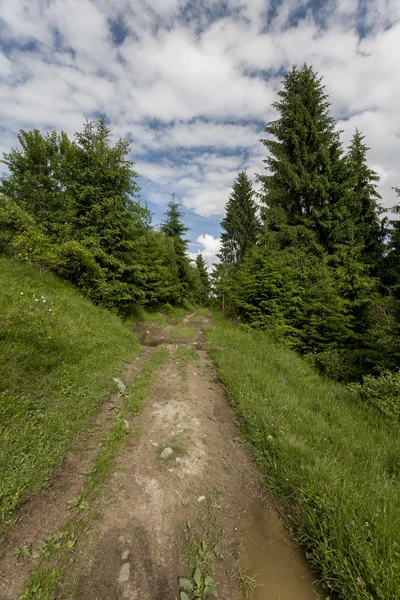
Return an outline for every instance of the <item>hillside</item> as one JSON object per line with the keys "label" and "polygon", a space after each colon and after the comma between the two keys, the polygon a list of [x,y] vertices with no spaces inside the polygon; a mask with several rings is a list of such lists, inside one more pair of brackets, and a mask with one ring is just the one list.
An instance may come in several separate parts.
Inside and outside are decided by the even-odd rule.
{"label": "hillside", "polygon": [[33,491],[47,484],[53,470],[60,464],[78,432],[86,427],[113,384],[112,378],[117,376],[122,362],[129,359],[138,349],[137,341],[120,319],[109,312],[95,306],[81,295],[77,289],[48,273],[42,274],[34,268],[0,258],[0,438],[1,442],[0,465],[0,528],[7,523],[17,505]]}

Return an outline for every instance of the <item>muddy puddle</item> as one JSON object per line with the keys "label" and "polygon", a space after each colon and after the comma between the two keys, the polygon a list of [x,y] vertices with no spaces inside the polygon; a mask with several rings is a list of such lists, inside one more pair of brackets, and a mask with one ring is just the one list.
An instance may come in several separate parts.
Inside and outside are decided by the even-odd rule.
{"label": "muddy puddle", "polygon": [[252,589],[251,600],[315,600],[324,598],[321,588],[315,584],[315,578],[311,573],[304,557],[291,541],[282,523],[275,512],[271,509],[267,509],[255,504],[250,509],[245,526],[243,540],[243,551],[240,562],[240,567],[253,579],[248,584],[248,590]]}

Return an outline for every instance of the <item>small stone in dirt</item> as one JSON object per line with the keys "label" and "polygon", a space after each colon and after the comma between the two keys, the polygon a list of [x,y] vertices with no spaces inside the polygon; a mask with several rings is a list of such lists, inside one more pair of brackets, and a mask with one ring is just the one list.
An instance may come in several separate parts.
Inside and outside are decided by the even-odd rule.
{"label": "small stone in dirt", "polygon": [[165,459],[169,457],[173,454],[173,450],[171,448],[167,447],[161,452],[160,457],[163,459]]}
{"label": "small stone in dirt", "polygon": [[206,498],[205,496],[200,496],[197,501],[199,502],[203,502]]}
{"label": "small stone in dirt", "polygon": [[124,563],[121,568],[120,571],[118,581],[120,584],[125,583],[129,580],[130,572],[130,564],[128,563]]}
{"label": "small stone in dirt", "polygon": [[123,393],[126,392],[127,389],[124,383],[118,378],[113,378],[113,381],[116,383],[119,390],[119,391]]}
{"label": "small stone in dirt", "polygon": [[152,442],[152,445],[156,447],[158,447],[158,443],[154,442]]}
{"label": "small stone in dirt", "polygon": [[130,555],[130,551],[128,550],[124,550],[122,554],[122,561],[124,561],[128,560]]}
{"label": "small stone in dirt", "polygon": [[129,430],[130,426],[128,421],[125,419],[124,420],[124,424],[126,429]]}

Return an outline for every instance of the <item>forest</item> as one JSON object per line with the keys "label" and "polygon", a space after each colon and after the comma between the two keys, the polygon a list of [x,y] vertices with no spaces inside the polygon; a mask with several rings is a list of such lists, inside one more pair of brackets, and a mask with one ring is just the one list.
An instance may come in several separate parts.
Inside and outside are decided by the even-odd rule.
{"label": "forest", "polygon": [[[117,461],[129,450],[126,484],[133,486],[129,494],[115,493],[109,506],[111,515],[130,515],[126,527],[136,518],[141,499],[145,498],[144,527],[152,526],[144,490],[135,488],[138,472],[164,482],[165,503],[157,496],[153,508],[165,504],[163,524],[167,541],[185,522],[186,552],[197,528],[190,525],[185,510],[209,505],[201,474],[174,478],[173,470],[203,458],[206,476],[214,469],[211,524],[218,509],[228,515],[260,493],[246,481],[256,464],[264,486],[272,495],[291,538],[300,546],[329,599],[394,600],[399,588],[399,533],[400,304],[400,204],[387,210],[378,191],[379,175],[369,166],[367,140],[358,128],[345,149],[321,76],[310,66],[294,67],[284,76],[274,107],[277,119],[266,124],[262,141],[265,170],[258,174],[238,172],[223,217],[219,261],[210,272],[202,255],[190,260],[183,208],[173,194],[159,227],[142,197],[130,142],[115,140],[106,116],[85,123],[72,139],[64,132],[19,131],[18,145],[2,157],[8,171],[0,178],[0,380],[0,542],[8,544],[0,562],[8,560],[6,585],[20,586],[21,600],[83,597],[71,589],[71,572],[85,563],[86,531],[99,528],[101,500],[122,474]],[[203,538],[194,544],[185,577],[170,567],[171,590],[181,586],[180,598],[215,598],[213,560],[232,586],[255,580],[242,570],[233,576],[226,567],[233,527],[229,525],[225,550]],[[70,486],[60,487],[67,454],[86,455],[86,467],[65,469],[75,479],[75,496],[65,501]],[[33,525],[19,516],[28,502],[38,497],[39,519],[32,518],[37,535],[18,539],[18,528]],[[108,598],[111,578],[117,586],[121,549],[113,576],[103,567],[86,582],[88,591],[103,580]],[[179,436],[172,437],[170,421],[159,414],[160,406],[174,411],[179,403]],[[178,456],[167,471],[162,465],[163,448]],[[54,518],[51,530],[43,534],[43,505]],[[156,439],[153,426],[158,414],[161,428]],[[168,520],[176,503],[177,526]],[[51,502],[40,504],[42,492],[50,494]],[[176,492],[179,481],[186,485],[181,497]],[[133,560],[140,561],[144,552],[132,552]],[[244,467],[238,469],[237,457],[243,453]],[[109,563],[110,550],[107,536],[105,557]],[[175,543],[180,554],[182,535]],[[226,426],[227,408],[232,428]],[[145,413],[141,432],[140,411]]]}
{"label": "forest", "polygon": [[222,222],[220,262],[214,269],[212,283],[201,253],[194,264],[188,258],[181,204],[171,199],[161,227],[152,227],[151,214],[141,197],[130,144],[122,139],[113,145],[111,131],[105,117],[85,124],[72,140],[63,132],[19,131],[19,146],[4,155],[3,161],[9,170],[0,181],[0,255],[37,265],[42,270],[50,270],[79,287],[94,302],[125,316],[138,305],[179,305],[186,301],[224,305],[225,314],[247,326],[265,331],[298,352],[327,377],[358,386],[364,379],[364,390],[369,398],[392,416],[397,412],[400,317],[400,224],[396,217],[400,206],[384,211],[377,188],[380,178],[368,165],[366,139],[357,128],[348,148],[344,148],[321,77],[309,66],[294,67],[285,75],[274,107],[279,117],[265,126],[265,172],[257,175],[257,193],[247,172],[238,173]]}

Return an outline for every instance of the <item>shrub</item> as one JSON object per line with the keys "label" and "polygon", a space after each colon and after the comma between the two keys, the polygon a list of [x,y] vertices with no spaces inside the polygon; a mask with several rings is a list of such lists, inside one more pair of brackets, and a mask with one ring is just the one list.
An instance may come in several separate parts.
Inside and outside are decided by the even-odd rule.
{"label": "shrub", "polygon": [[363,376],[363,384],[350,384],[349,388],[363,400],[378,409],[380,412],[393,419],[400,420],[400,371],[392,372],[385,370],[378,378],[371,375]]}

